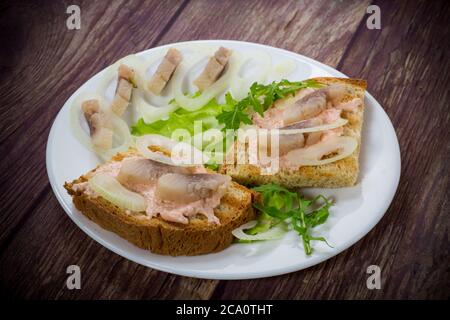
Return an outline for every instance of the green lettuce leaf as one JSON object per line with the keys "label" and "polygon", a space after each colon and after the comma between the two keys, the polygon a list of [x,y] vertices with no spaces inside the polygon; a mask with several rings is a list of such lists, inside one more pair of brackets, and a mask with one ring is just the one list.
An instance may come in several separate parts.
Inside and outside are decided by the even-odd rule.
{"label": "green lettuce leaf", "polygon": [[158,134],[170,137],[176,129],[186,129],[192,136],[194,133],[194,121],[202,121],[202,132],[219,126],[216,116],[222,113],[224,106],[219,104],[216,99],[212,99],[203,107],[195,111],[187,111],[181,108],[171,113],[167,119],[161,120],[148,124],[141,118],[130,128],[133,135],[139,136],[147,134]]}

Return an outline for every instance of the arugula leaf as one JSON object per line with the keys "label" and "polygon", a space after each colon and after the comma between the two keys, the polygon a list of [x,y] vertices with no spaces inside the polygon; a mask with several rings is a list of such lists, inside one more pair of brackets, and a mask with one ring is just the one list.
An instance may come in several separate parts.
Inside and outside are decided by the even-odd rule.
{"label": "arugula leaf", "polygon": [[220,114],[216,117],[219,123],[225,124],[223,130],[230,129],[237,130],[240,126],[241,123],[248,124],[252,124],[252,121],[249,116],[245,111],[247,106],[241,101],[234,105],[233,109],[229,111],[225,111]]}
{"label": "arugula leaf", "polygon": [[263,106],[259,100],[259,99],[261,95],[260,91],[263,86],[256,83],[256,82],[254,83],[253,83],[248,94],[247,101],[244,101],[246,105],[250,104],[253,108],[253,110],[257,112],[262,114],[263,110]]}
{"label": "arugula leaf", "polygon": [[229,92],[226,96],[226,108],[221,114],[216,117],[220,124],[224,124],[223,130],[230,129],[236,130],[240,127],[241,123],[247,124],[251,124],[252,122],[249,116],[250,112],[256,112],[262,116],[267,109],[277,100],[284,98],[290,94],[293,95],[299,90],[308,87],[317,88],[323,86],[314,80],[310,80],[294,82],[283,79],[283,80],[266,85],[255,83],[252,84],[249,90],[247,97],[239,101],[234,100]]}
{"label": "arugula leaf", "polygon": [[[326,222],[329,216],[329,209],[333,203],[328,199],[322,195],[320,195],[311,200],[303,198],[296,192],[292,192],[285,188],[273,183],[254,187],[253,190],[261,193],[262,203],[255,203],[253,206],[262,213],[258,220],[258,224],[249,231],[253,234],[264,231],[277,223],[284,222],[290,223],[292,229],[298,233],[302,240],[305,252],[308,255],[312,254],[311,241],[322,241],[329,245],[324,237],[313,237],[311,234],[311,229]],[[324,201],[324,204],[315,210],[314,208]]]}
{"label": "arugula leaf", "polygon": [[315,210],[311,212],[307,215],[307,220],[306,222],[308,226],[313,228],[314,227],[323,224],[328,219],[329,215],[329,209],[332,205],[332,204],[329,200],[324,197],[320,195],[320,196],[317,197],[311,202],[316,203],[318,200],[323,199],[325,203],[325,205],[320,208]]}

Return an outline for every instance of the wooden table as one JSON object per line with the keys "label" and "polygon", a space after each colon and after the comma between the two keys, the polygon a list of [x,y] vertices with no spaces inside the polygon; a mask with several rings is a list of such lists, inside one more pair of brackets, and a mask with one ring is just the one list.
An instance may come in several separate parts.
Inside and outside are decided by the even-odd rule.
{"label": "wooden table", "polygon": [[[3,296],[21,298],[80,299],[102,298],[161,299],[184,298],[213,299],[348,299],[445,298],[450,297],[448,255],[450,140],[449,86],[450,82],[450,6],[444,1],[200,1],[73,1],[1,2],[0,7],[1,52],[0,79],[1,136],[0,287]],[[173,275],[146,268],[112,253],[84,234],[66,215],[51,191],[45,167],[45,147],[51,125],[57,113],[68,97],[91,76],[125,55],[164,44],[193,39],[236,39],[272,45],[308,56],[338,69],[350,76],[367,79],[370,93],[380,102],[393,122],[399,139],[402,156],[402,174],[397,194],[383,219],[369,234],[351,248],[322,264],[295,273],[263,279],[240,281],[201,280]],[[82,271],[82,290],[66,289],[66,266],[78,264]],[[382,289],[368,291],[366,268],[372,264],[380,265],[382,272]],[[81,30],[68,30],[66,9],[72,3],[81,7]],[[381,9],[381,30],[368,30],[366,7],[376,3]]]}

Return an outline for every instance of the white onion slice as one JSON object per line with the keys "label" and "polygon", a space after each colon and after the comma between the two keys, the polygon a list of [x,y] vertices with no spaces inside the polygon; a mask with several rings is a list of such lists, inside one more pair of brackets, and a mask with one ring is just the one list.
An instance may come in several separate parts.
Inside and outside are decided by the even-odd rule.
{"label": "white onion slice", "polygon": [[[310,166],[324,165],[330,163],[343,159],[351,155],[356,150],[358,143],[354,137],[344,136],[337,136],[339,137],[334,137],[310,146],[303,148],[294,150],[286,154],[283,158],[287,163],[289,167]],[[320,159],[324,156],[334,152],[338,152],[338,155],[325,159]]]}
{"label": "white onion slice", "polygon": [[280,223],[272,227],[268,230],[264,232],[258,233],[254,235],[245,234],[244,230],[249,229],[257,225],[257,221],[255,220],[247,223],[233,230],[232,233],[237,239],[248,241],[252,241],[271,240],[280,239],[286,234],[287,230],[285,223]]}
{"label": "white onion slice", "polygon": [[143,119],[145,123],[149,124],[162,119],[168,116],[172,112],[179,108],[176,104],[169,104],[165,106],[158,107],[151,104],[145,100],[143,91],[140,89],[135,89],[133,93],[131,102],[134,107],[136,111]]}
{"label": "white onion slice", "polygon": [[137,193],[131,191],[122,186],[114,177],[105,173],[98,173],[91,178],[88,182],[90,187],[98,194],[105,199],[123,209],[128,210],[134,211],[138,212],[146,210],[147,205],[144,197]]}
{"label": "white onion slice", "polygon": [[341,118],[340,118],[335,121],[331,123],[312,127],[308,128],[296,129],[284,129],[282,128],[278,129],[281,136],[282,135],[296,134],[303,133],[308,133],[322,131],[329,130],[341,127],[347,124],[349,120]]}
{"label": "white onion slice", "polygon": [[255,82],[261,83],[265,83],[270,70],[272,66],[272,60],[270,55],[264,52],[258,51],[253,51],[255,52],[247,53],[242,59],[241,66],[244,67],[246,62],[250,61],[255,60],[258,65],[258,72],[249,76],[240,77],[240,69],[230,81],[230,91],[232,95],[235,99],[240,100],[246,97],[251,86]]}
{"label": "white onion slice", "polygon": [[[208,162],[209,158],[199,150],[187,143],[174,141],[164,136],[155,134],[149,134],[136,138],[136,147],[141,154],[145,157],[152,160],[174,166],[191,166],[200,165]],[[171,156],[164,154],[161,152],[156,152],[149,149],[150,146],[159,147],[171,153]]]}
{"label": "white onion slice", "polygon": [[297,67],[296,63],[292,60],[290,59],[286,59],[277,64],[272,67],[270,73],[269,77],[270,81],[279,81],[285,78],[291,74]]}
{"label": "white onion slice", "polygon": [[[243,61],[240,57],[238,53],[233,52],[228,63],[227,68],[221,77],[213,84],[204,91],[198,97],[192,98],[185,95],[182,91],[182,84],[180,78],[174,85],[177,90],[175,97],[176,102],[184,109],[189,111],[193,111],[197,110],[205,105],[212,99],[216,97],[221,93],[226,90],[229,85],[231,78],[237,73],[241,66]],[[180,72],[187,73],[187,70],[195,64],[195,62],[189,66],[187,66],[182,63],[178,68],[181,68]]]}

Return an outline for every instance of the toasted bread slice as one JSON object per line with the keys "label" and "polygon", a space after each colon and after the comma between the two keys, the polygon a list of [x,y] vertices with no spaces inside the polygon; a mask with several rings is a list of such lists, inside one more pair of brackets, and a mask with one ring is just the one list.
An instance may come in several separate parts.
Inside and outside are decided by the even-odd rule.
{"label": "toasted bread slice", "polygon": [[220,172],[229,175],[236,181],[245,185],[257,185],[269,183],[276,183],[289,188],[304,187],[314,187],[335,188],[351,186],[356,183],[359,172],[359,156],[361,140],[361,134],[364,112],[364,96],[367,85],[365,80],[341,78],[322,77],[320,78],[314,78],[317,82],[325,84],[331,84],[340,83],[352,86],[355,90],[355,95],[345,97],[341,102],[346,102],[356,98],[361,98],[363,104],[355,111],[352,112],[342,111],[342,117],[348,119],[348,123],[344,126],[344,135],[355,137],[358,142],[358,146],[354,153],[348,157],[338,161],[324,165],[316,166],[304,166],[297,168],[281,168],[276,174],[270,175],[261,175],[259,167],[249,164],[238,164],[234,165],[228,164],[221,167]]}
{"label": "toasted bread slice", "polygon": [[[140,248],[146,249],[158,254],[175,256],[186,255],[198,255],[221,251],[229,246],[233,240],[232,230],[256,217],[252,207],[252,200],[254,193],[248,189],[236,183],[232,182],[226,193],[221,200],[220,206],[213,210],[220,221],[220,225],[209,223],[203,216],[198,215],[191,219],[187,225],[165,221],[159,217],[150,218],[144,213],[128,213],[100,196],[93,197],[73,188],[74,184],[87,181],[87,177],[84,175],[71,182],[66,182],[64,186],[72,197],[75,207],[87,217],[102,227],[117,234]],[[119,161],[131,154],[123,153],[114,157],[111,161]]]}

